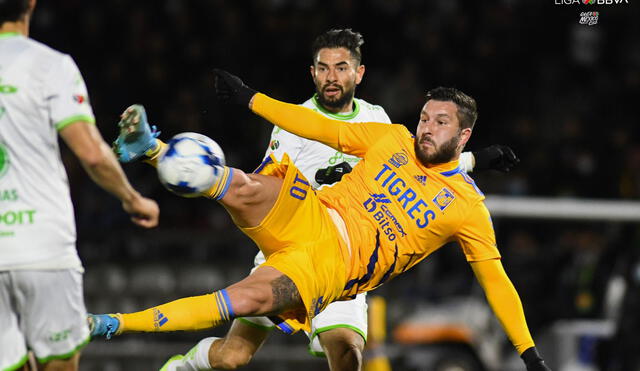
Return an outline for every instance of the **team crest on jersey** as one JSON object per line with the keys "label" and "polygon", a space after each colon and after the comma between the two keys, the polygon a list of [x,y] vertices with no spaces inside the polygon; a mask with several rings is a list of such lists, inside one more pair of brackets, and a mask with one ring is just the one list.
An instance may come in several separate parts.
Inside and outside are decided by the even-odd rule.
{"label": "team crest on jersey", "polygon": [[79,94],[75,94],[72,96],[74,101],[79,104],[86,102],[86,96]]}
{"label": "team crest on jersey", "polygon": [[269,145],[269,148],[273,151],[277,150],[279,148],[279,144],[280,145],[278,140],[275,139],[271,141]]}
{"label": "team crest on jersey", "polygon": [[422,175],[417,175],[413,177],[422,185],[426,185],[427,177],[428,176]]}
{"label": "team crest on jersey", "polygon": [[389,163],[393,165],[394,167],[399,168],[399,167],[407,164],[408,162],[408,156],[403,152],[397,152],[389,159]]}
{"label": "team crest on jersey", "polygon": [[455,198],[454,194],[449,190],[445,187],[434,197],[433,201],[438,207],[443,212],[445,208],[449,206],[449,205]]}

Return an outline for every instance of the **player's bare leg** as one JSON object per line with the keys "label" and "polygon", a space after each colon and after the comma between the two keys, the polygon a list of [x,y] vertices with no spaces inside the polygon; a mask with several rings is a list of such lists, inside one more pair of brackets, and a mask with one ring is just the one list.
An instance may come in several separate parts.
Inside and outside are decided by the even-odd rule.
{"label": "player's bare leg", "polygon": [[247,365],[268,337],[269,331],[235,320],[225,337],[215,341],[211,346],[209,350],[209,361],[212,368],[231,369],[235,369]]}
{"label": "player's bare leg", "polygon": [[37,371],[76,371],[79,367],[79,363],[80,353],[77,353],[67,359],[52,360],[47,362],[43,364],[37,363]]}
{"label": "player's bare leg", "polygon": [[248,364],[254,355],[264,343],[270,333],[269,329],[261,328],[256,325],[245,323],[239,320],[234,320],[229,331],[224,338],[212,337],[203,339],[195,346],[184,355],[177,355],[170,358],[160,370],[163,371],[220,369],[233,370],[244,366]]}
{"label": "player's bare leg", "polygon": [[347,328],[336,328],[319,334],[320,342],[327,357],[331,371],[356,371],[361,370],[362,364],[362,354],[365,343],[363,337],[356,332]]}

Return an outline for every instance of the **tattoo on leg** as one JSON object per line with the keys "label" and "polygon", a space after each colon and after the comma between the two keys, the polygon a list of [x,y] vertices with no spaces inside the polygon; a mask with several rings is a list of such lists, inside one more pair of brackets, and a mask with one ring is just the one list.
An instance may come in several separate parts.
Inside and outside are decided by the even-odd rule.
{"label": "tattoo on leg", "polygon": [[291,279],[284,275],[274,280],[271,283],[274,302],[274,307],[278,309],[288,309],[302,305],[302,300],[297,288]]}

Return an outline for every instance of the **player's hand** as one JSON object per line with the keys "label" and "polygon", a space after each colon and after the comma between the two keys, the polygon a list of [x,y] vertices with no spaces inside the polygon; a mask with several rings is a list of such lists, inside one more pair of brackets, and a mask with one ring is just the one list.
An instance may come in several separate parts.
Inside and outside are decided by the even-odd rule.
{"label": "player's hand", "polygon": [[152,228],[158,226],[159,214],[159,207],[155,200],[140,196],[139,194],[130,200],[123,200],[122,204],[123,208],[130,216],[133,223],[145,228]]}
{"label": "player's hand", "polygon": [[224,103],[230,103],[248,106],[252,98],[257,92],[257,91],[249,87],[238,77],[226,71],[219,69],[214,69],[214,85],[216,94],[219,100]]}
{"label": "player's hand", "polygon": [[525,363],[527,371],[551,371],[551,369],[547,366],[535,347],[531,347],[526,350],[522,353],[521,357]]}
{"label": "player's hand", "polygon": [[492,145],[472,153],[475,159],[475,163],[474,170],[485,170],[492,169],[504,172],[508,172],[521,161],[515,154],[511,148],[505,145]]}
{"label": "player's hand", "polygon": [[352,167],[347,162],[343,162],[336,165],[321,169],[317,170],[315,175],[315,179],[318,184],[332,184],[341,180],[344,175],[352,171]]}

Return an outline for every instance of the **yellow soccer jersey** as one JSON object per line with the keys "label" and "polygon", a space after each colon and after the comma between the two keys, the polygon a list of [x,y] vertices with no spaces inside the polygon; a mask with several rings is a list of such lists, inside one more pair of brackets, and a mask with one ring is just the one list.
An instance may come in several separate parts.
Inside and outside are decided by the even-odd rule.
{"label": "yellow soccer jersey", "polygon": [[468,261],[478,261],[500,257],[495,241],[495,237],[490,216],[483,202],[484,196],[469,176],[458,168],[457,161],[430,167],[422,166],[416,158],[413,142],[415,137],[403,126],[366,123],[341,127],[339,139],[341,149],[347,153],[363,156],[363,160],[341,182],[318,192],[321,201],[339,212],[346,224],[351,245],[351,270],[345,289],[345,295],[352,295],[358,292],[369,291],[410,268],[446,243],[454,240],[459,242]]}
{"label": "yellow soccer jersey", "polygon": [[351,246],[351,257],[347,267],[348,275],[343,295],[348,296],[372,289],[410,268],[449,241],[459,241],[468,262],[500,258],[495,241],[495,235],[489,213],[483,202],[484,197],[471,178],[458,168],[458,161],[427,167],[421,165],[415,155],[413,135],[403,126],[377,123],[356,123],[346,124],[317,115],[305,109],[273,100],[261,94],[254,96],[253,111],[270,120],[276,120],[281,127],[297,135],[315,139],[345,153],[363,157],[362,161],[337,184],[317,191],[321,202],[338,212],[345,221]]}

